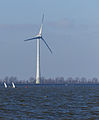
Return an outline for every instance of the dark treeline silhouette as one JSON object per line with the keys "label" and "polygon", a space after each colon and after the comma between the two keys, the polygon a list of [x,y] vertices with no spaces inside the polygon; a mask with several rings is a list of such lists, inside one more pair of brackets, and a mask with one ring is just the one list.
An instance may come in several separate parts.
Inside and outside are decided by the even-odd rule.
{"label": "dark treeline silhouette", "polygon": [[[97,78],[95,77],[91,79],[88,79],[84,77],[79,78],[79,77],[74,78],[70,77],[66,79],[64,79],[64,77],[49,78],[46,78],[42,77],[41,80],[41,84],[99,84],[99,82]],[[9,84],[12,82],[13,82],[17,84],[35,84],[36,83],[36,79],[33,77],[31,77],[27,80],[20,80],[16,77],[12,76],[10,77],[6,76],[4,79],[0,79],[0,80],[1,85],[4,81],[5,82]]]}

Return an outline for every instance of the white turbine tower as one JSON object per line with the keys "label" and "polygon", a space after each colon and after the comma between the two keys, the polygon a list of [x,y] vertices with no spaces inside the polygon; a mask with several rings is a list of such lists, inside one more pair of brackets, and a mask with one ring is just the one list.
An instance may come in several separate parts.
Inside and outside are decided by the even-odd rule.
{"label": "white turbine tower", "polygon": [[52,51],[42,36],[42,30],[44,17],[44,15],[43,13],[42,19],[42,23],[40,29],[39,34],[38,34],[35,36],[29,39],[23,41],[28,41],[36,39],[37,41],[37,67],[36,80],[36,84],[40,84],[40,40],[42,40],[48,48],[51,53],[52,53]]}

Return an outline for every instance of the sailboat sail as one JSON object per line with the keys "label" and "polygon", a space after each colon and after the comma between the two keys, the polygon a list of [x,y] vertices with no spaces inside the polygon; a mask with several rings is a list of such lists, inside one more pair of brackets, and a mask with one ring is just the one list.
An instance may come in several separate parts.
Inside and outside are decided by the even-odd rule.
{"label": "sailboat sail", "polygon": [[7,88],[7,85],[4,81],[4,87]]}
{"label": "sailboat sail", "polygon": [[12,88],[15,88],[15,85],[13,81],[12,84]]}

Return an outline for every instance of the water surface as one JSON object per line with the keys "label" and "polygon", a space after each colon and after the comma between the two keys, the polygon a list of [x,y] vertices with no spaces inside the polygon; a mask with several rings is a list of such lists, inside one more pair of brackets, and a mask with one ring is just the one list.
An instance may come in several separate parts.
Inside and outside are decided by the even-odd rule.
{"label": "water surface", "polygon": [[18,84],[16,89],[10,87],[6,89],[2,87],[0,87],[0,120],[75,120],[99,120],[99,85],[65,85],[67,86],[61,85],[45,85],[35,86],[37,85],[29,86],[28,84],[28,88],[25,88],[25,86],[18,86]]}

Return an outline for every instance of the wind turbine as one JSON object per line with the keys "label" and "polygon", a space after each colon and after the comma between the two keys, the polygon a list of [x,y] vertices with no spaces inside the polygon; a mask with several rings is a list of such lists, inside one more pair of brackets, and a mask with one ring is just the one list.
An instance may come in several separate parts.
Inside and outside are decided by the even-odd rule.
{"label": "wind turbine", "polygon": [[44,14],[43,13],[42,20],[42,21],[40,29],[39,34],[38,34],[35,36],[29,39],[24,40],[24,41],[28,41],[36,39],[37,41],[37,66],[36,79],[36,84],[40,84],[40,40],[42,40],[45,44],[51,53],[52,53],[52,51],[42,36],[42,31],[44,18]]}

